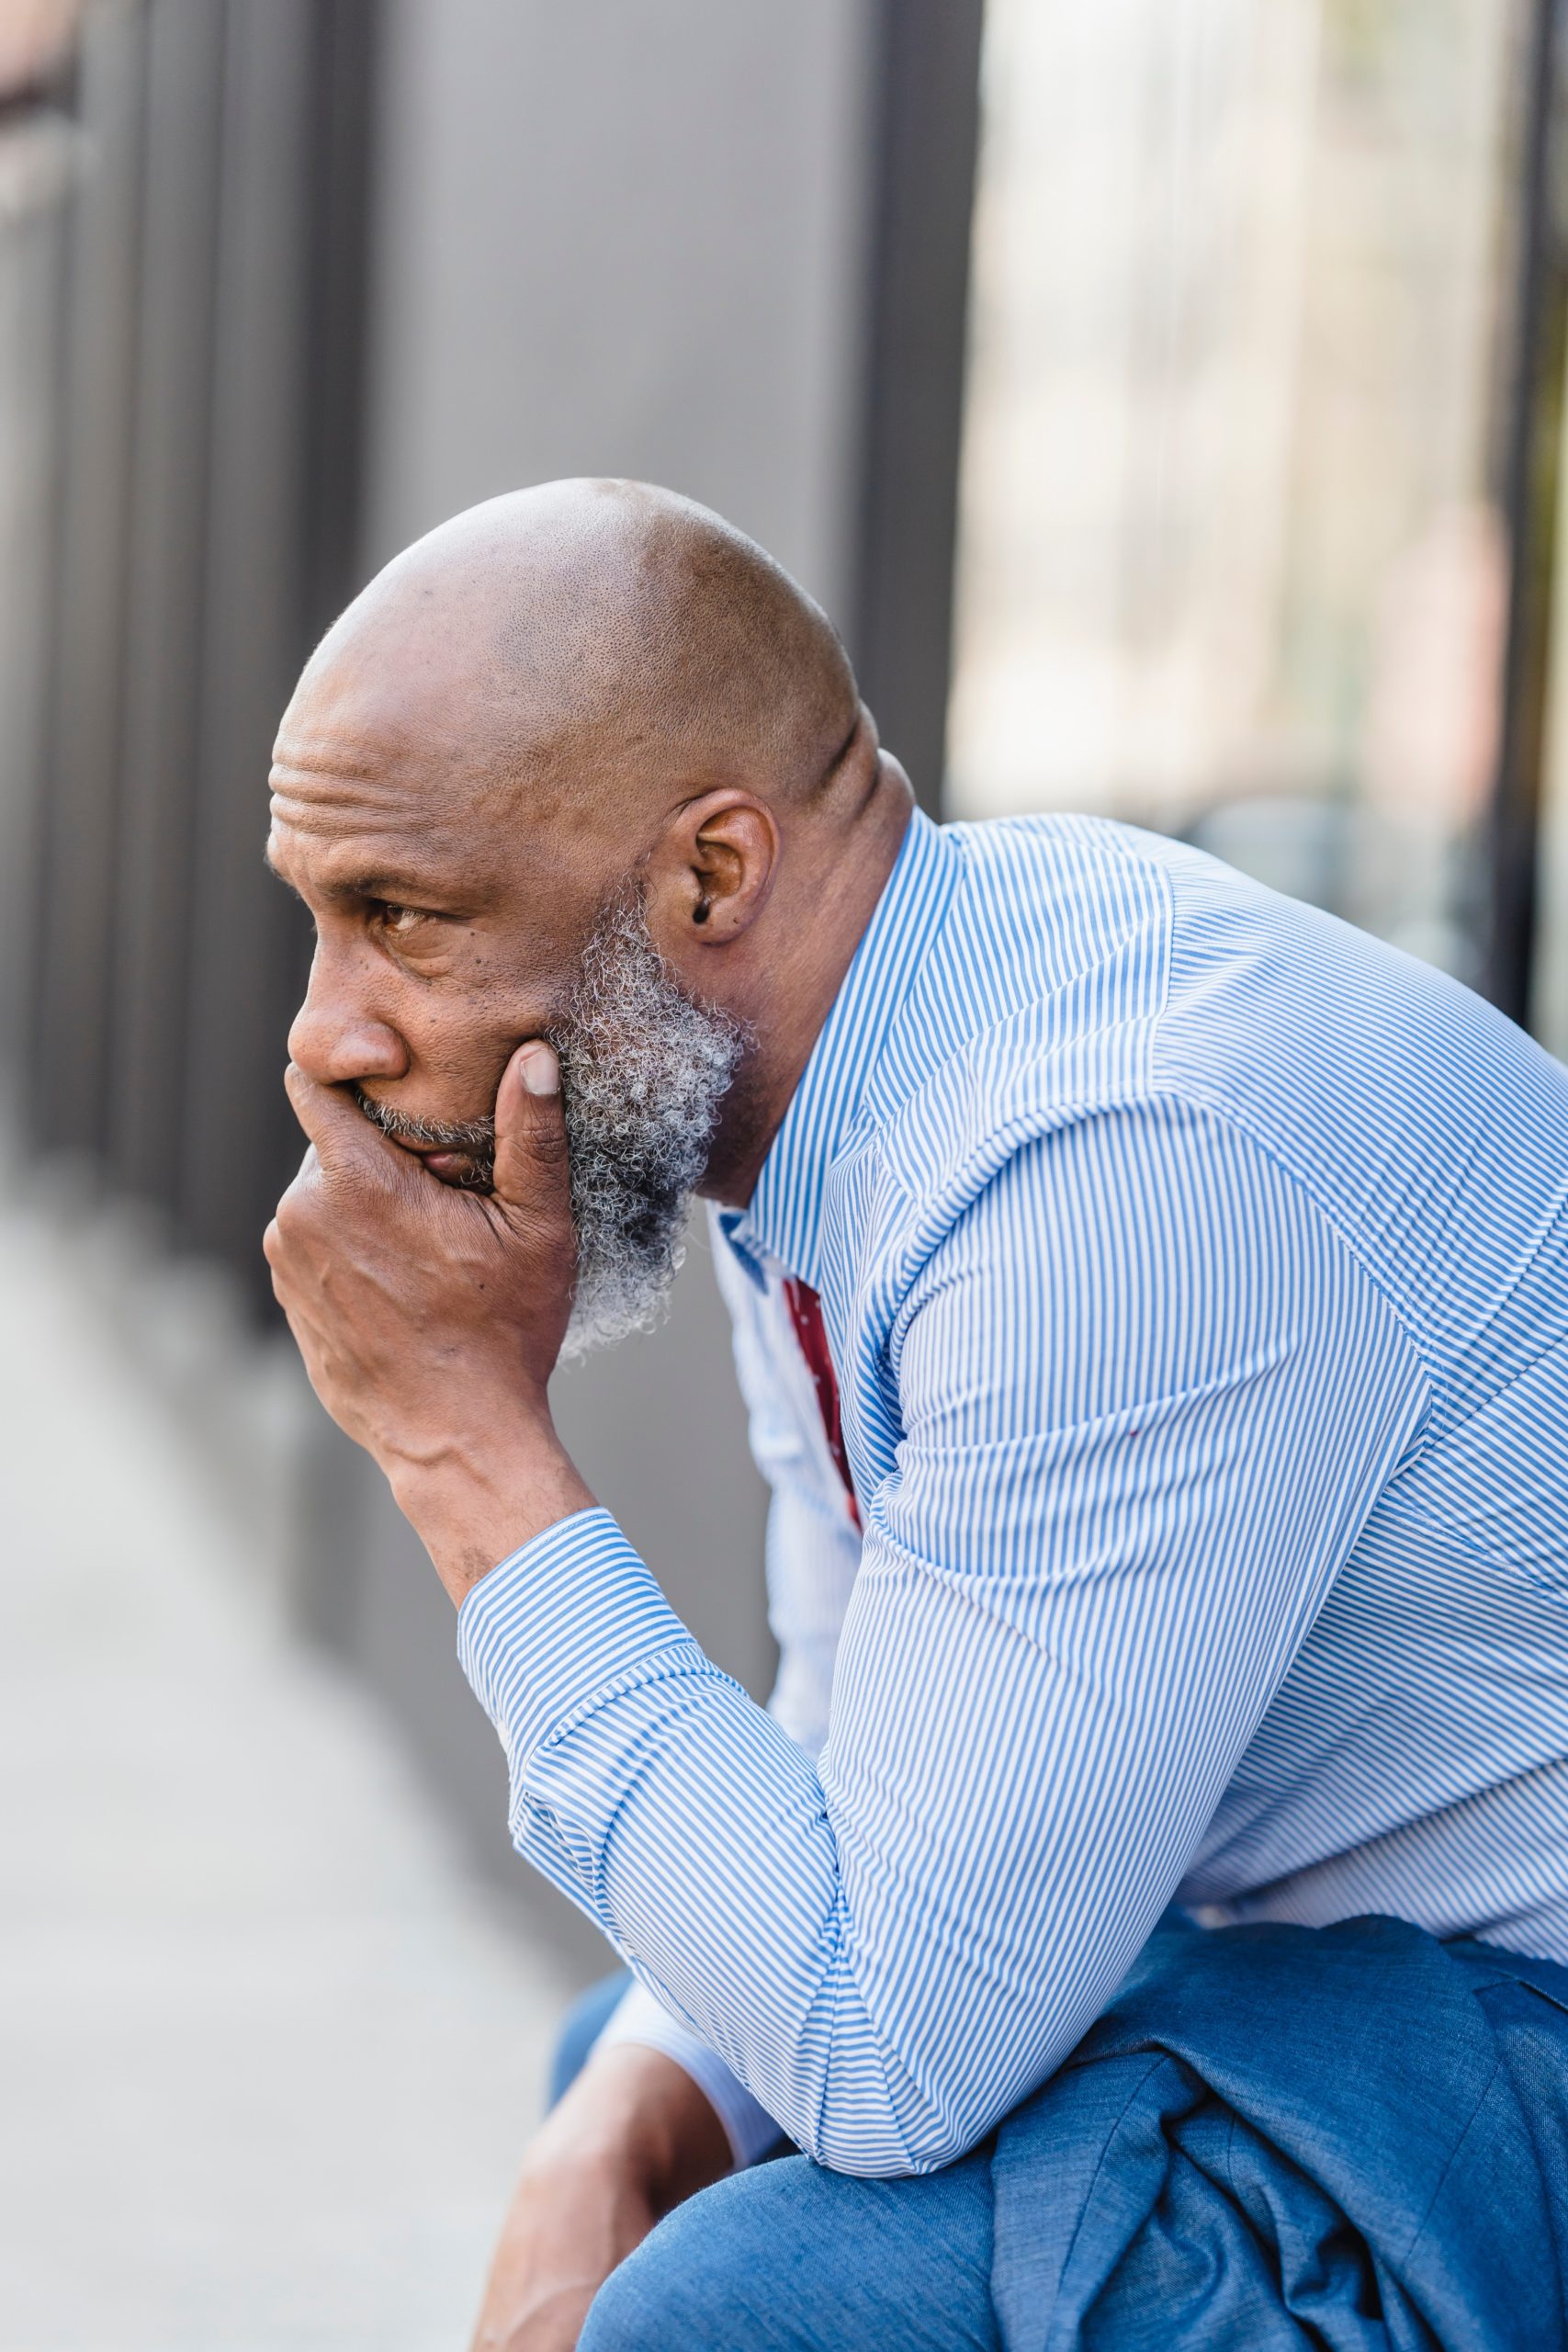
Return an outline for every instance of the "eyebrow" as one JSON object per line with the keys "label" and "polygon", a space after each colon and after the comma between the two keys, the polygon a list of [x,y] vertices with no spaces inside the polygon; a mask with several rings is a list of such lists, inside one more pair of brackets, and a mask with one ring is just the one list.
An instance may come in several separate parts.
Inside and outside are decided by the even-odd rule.
{"label": "eyebrow", "polygon": [[[369,900],[423,908],[429,903],[430,883],[393,870],[371,868],[348,878],[322,886],[321,895],[335,901]],[[263,862],[269,873],[299,896],[303,895],[274,862],[269,842],[263,849]]]}

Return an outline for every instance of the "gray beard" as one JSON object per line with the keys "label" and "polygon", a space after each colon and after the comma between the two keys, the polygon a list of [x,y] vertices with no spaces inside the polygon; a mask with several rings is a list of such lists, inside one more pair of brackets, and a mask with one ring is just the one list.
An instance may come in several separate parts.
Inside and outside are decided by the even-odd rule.
{"label": "gray beard", "polygon": [[[604,910],[583,951],[564,1018],[546,1034],[559,1057],[578,1261],[572,1310],[560,1357],[568,1363],[658,1323],[684,1256],[683,1236],[690,1202],[705,1168],[722,1102],[748,1041],[744,1025],[687,996],[671,978],[647,929],[640,889],[632,888]],[[491,1190],[494,1153],[493,1120],[449,1124],[398,1118],[392,1109],[356,1089],[360,1106],[382,1131],[428,1148],[439,1146],[470,1155],[469,1189]]]}
{"label": "gray beard", "polygon": [[572,1315],[561,1352],[569,1362],[658,1323],[684,1256],[683,1236],[690,1203],[706,1166],[722,1104],[748,1041],[743,1023],[687,996],[671,977],[647,929],[640,889],[633,889],[607,908],[585,947],[565,1020],[548,1035],[559,1057],[578,1264]]}

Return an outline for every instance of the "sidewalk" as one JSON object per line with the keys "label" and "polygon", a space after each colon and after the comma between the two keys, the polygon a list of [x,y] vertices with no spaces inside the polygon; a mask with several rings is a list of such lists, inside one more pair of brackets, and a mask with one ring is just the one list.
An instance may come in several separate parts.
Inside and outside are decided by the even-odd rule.
{"label": "sidewalk", "polygon": [[230,1516],[201,1490],[176,1430],[99,1321],[49,1233],[0,1217],[0,2346],[17,2352],[461,2352],[509,2182],[533,2119],[562,1982],[468,1877],[367,1702],[278,1630]]}

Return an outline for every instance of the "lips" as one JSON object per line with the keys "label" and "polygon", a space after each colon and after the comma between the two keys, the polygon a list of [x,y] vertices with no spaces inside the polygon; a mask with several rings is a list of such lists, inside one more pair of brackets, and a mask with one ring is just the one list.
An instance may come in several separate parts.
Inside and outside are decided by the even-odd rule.
{"label": "lips", "polygon": [[441,1182],[455,1188],[488,1193],[492,1188],[491,1167],[470,1151],[449,1147],[403,1146],[422,1160],[426,1169]]}
{"label": "lips", "polygon": [[492,1145],[487,1128],[482,1142],[468,1140],[458,1142],[432,1140],[432,1125],[422,1135],[419,1122],[412,1129],[400,1126],[388,1109],[356,1084],[352,1090],[363,1115],[389,1141],[421,1162],[442,1182],[478,1192],[491,1191]]}

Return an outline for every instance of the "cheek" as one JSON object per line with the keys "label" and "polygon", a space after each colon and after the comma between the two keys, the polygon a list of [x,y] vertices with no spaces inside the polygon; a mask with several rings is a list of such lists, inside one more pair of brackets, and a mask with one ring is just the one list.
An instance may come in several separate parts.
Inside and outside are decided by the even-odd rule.
{"label": "cheek", "polygon": [[433,1111],[439,1097],[442,1115],[463,1118],[490,1114],[502,1073],[515,1046],[547,1024],[549,1014],[516,993],[455,979],[422,990],[407,1007],[403,1034],[411,1055],[410,1087],[428,1088]]}
{"label": "cheek", "polygon": [[490,1115],[505,1063],[519,1045],[555,1025],[570,995],[581,944],[570,936],[570,911],[560,892],[541,906],[536,893],[510,906],[505,914],[446,934],[440,957],[427,975],[411,969],[399,989],[399,1020],[411,1057],[408,1104],[429,1116],[468,1120]]}

